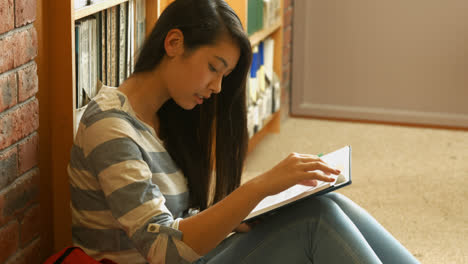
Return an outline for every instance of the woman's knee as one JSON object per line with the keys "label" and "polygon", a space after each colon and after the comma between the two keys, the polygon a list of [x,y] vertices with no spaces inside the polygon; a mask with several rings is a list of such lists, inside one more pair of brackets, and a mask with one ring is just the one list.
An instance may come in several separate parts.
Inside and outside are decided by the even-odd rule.
{"label": "woman's knee", "polygon": [[331,192],[327,193],[321,196],[329,199],[330,199],[336,202],[340,201],[347,200],[346,196],[343,195],[339,193],[335,192]]}
{"label": "woman's knee", "polygon": [[318,208],[320,216],[321,221],[330,221],[330,219],[333,219],[341,215],[342,213],[341,209],[338,205],[331,197],[329,194],[327,194],[316,198],[318,204]]}

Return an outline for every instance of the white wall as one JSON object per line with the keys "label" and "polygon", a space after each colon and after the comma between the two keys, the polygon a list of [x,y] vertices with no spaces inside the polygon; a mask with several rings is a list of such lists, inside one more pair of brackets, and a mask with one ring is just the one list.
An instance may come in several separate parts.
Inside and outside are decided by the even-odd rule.
{"label": "white wall", "polygon": [[358,119],[468,127],[468,0],[391,0],[295,0],[293,63],[292,114],[301,115]]}

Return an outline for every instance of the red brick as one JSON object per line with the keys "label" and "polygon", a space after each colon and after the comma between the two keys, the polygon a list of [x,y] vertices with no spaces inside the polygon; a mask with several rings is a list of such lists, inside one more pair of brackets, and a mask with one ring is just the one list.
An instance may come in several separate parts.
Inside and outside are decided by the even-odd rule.
{"label": "red brick", "polygon": [[17,82],[16,73],[13,72],[11,73],[0,76],[0,112],[17,104]]}
{"label": "red brick", "polygon": [[9,222],[6,226],[0,227],[0,263],[4,263],[6,259],[7,259],[11,256],[16,252],[18,248],[19,234],[19,225],[17,221]]}
{"label": "red brick", "polygon": [[290,27],[288,27],[284,29],[283,42],[283,44],[284,46],[291,45],[292,37],[291,39],[292,35],[292,28]]}
{"label": "red brick", "polygon": [[0,226],[5,223],[12,219],[17,218],[21,222],[24,217],[24,213],[27,208],[33,204],[38,203],[39,193],[39,171],[40,170],[36,169],[22,176],[10,186],[6,190],[3,194],[0,195]]}
{"label": "red brick", "polygon": [[37,205],[29,209],[25,212],[23,220],[20,224],[20,247],[24,247],[35,238],[39,236],[40,230],[40,207],[41,206]]}
{"label": "red brick", "polygon": [[14,56],[13,41],[12,36],[8,36],[6,37],[0,38],[0,73],[2,73],[10,70],[14,68]]}
{"label": "red brick", "polygon": [[18,174],[18,160],[17,149],[16,147],[4,152],[0,152],[0,190],[6,187],[12,182],[15,180]]}
{"label": "red brick", "polygon": [[39,109],[38,102],[36,98],[23,105],[19,107],[13,111],[9,111],[0,118],[0,150],[5,148],[9,146],[33,132],[38,129],[39,123]]}
{"label": "red brick", "polygon": [[290,82],[291,76],[291,72],[290,67],[286,66],[288,67],[283,67],[283,71],[282,82],[285,83],[286,83]]}
{"label": "red brick", "polygon": [[291,26],[292,24],[293,13],[293,9],[290,8],[284,11],[284,21],[283,26],[286,27]]}
{"label": "red brick", "polygon": [[19,102],[22,102],[36,94],[38,90],[38,82],[37,67],[36,63],[34,63],[29,66],[25,68],[18,71],[18,98]]}
{"label": "red brick", "polygon": [[20,125],[18,130],[20,135],[19,139],[20,138],[24,138],[25,136],[30,134],[38,129],[39,125],[39,104],[37,98],[35,98],[29,102],[21,107],[19,108],[18,115]]}
{"label": "red brick", "polygon": [[35,239],[31,244],[27,245],[27,247],[16,253],[13,257],[8,260],[5,264],[38,264],[42,263],[41,256],[41,243],[40,239]]}
{"label": "red brick", "polygon": [[283,65],[289,64],[291,60],[291,47],[287,45],[286,44],[283,48],[283,59],[282,61]]}
{"label": "red brick", "polygon": [[14,7],[13,0],[0,0],[0,34],[12,30],[14,27]]}
{"label": "red brick", "polygon": [[19,155],[18,156],[19,174],[23,174],[25,172],[38,165],[38,135],[36,132],[35,134],[18,145],[18,151]]}
{"label": "red brick", "polygon": [[17,135],[16,131],[18,126],[17,123],[17,112],[15,111],[10,111],[8,112],[2,116],[0,116],[0,150],[1,150],[11,145],[15,142],[17,141]]}
{"label": "red brick", "polygon": [[16,27],[19,27],[26,24],[33,22],[36,18],[36,0],[16,0],[15,2],[15,6],[16,22],[15,20]]}
{"label": "red brick", "polygon": [[16,45],[13,45],[14,51],[14,68],[18,67],[34,59],[37,55],[38,46],[37,41],[37,33],[34,27],[30,27],[29,29],[15,33],[13,36],[13,40]]}

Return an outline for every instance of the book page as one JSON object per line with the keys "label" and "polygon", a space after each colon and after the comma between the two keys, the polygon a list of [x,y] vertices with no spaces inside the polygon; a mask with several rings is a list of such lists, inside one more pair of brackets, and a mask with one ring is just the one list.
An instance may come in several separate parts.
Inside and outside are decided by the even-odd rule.
{"label": "book page", "polygon": [[272,206],[277,205],[282,202],[289,200],[303,193],[312,193],[316,190],[323,190],[323,187],[328,187],[332,184],[327,182],[318,181],[318,185],[315,187],[300,185],[298,184],[291,187],[290,188],[275,195],[269,196],[263,199],[252,211],[252,213]]}
{"label": "book page", "polygon": [[246,219],[248,219],[263,213],[299,199],[306,196],[313,194],[333,186],[345,183],[349,180],[349,148],[348,146],[323,156],[321,159],[331,166],[340,170],[341,174],[336,176],[330,175],[335,178],[335,182],[326,182],[318,181],[318,185],[314,187],[297,184],[275,195],[269,196],[263,199],[251,212]]}

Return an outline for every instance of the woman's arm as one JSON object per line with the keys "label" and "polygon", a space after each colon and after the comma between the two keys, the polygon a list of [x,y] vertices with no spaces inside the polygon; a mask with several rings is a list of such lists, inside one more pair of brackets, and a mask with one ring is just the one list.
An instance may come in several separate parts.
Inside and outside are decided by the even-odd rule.
{"label": "woman's arm", "polygon": [[255,207],[266,196],[278,193],[300,182],[311,180],[318,180],[332,182],[333,178],[326,176],[330,174],[339,174],[339,171],[330,167],[317,157],[312,155],[292,154],[270,170],[245,183],[229,195],[211,207],[194,216],[181,220],[179,224],[179,229],[183,234],[182,240],[200,255],[206,254],[225,238],[232,230],[238,226],[241,222]]}

